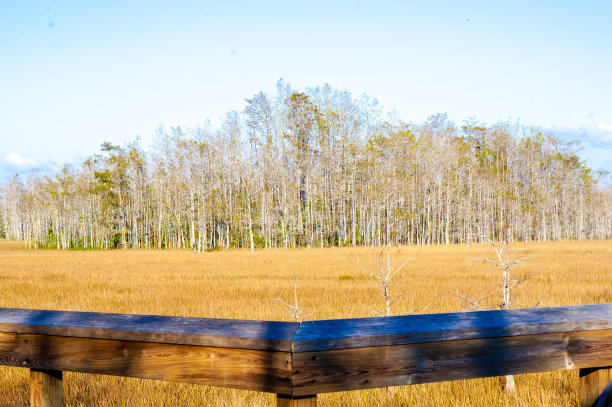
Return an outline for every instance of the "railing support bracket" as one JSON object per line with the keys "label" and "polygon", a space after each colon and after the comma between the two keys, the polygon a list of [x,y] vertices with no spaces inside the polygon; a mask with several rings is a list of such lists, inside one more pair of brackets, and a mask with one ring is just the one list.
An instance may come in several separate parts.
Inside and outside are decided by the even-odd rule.
{"label": "railing support bracket", "polygon": [[608,367],[580,369],[579,375],[580,377],[580,383],[581,407],[595,407],[612,405],[612,366]]}
{"label": "railing support bracket", "polygon": [[61,407],[63,395],[62,394],[62,371],[37,369],[30,369],[30,405],[33,407]]}
{"label": "railing support bracket", "polygon": [[317,403],[317,395],[299,396],[293,396],[277,394],[277,407],[316,407]]}

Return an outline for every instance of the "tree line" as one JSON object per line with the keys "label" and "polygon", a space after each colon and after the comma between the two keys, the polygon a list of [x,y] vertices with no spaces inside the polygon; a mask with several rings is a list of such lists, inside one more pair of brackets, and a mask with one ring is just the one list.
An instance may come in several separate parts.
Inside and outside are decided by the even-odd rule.
{"label": "tree line", "polygon": [[419,124],[406,123],[382,111],[376,100],[365,95],[358,98],[327,85],[298,92],[280,80],[274,96],[259,93],[248,99],[242,112],[229,111],[217,129],[208,122],[189,130],[180,127],[158,128],[154,145],[146,152],[137,140],[122,146],[103,143],[101,150],[78,166],[66,166],[57,174],[12,178],[0,186],[0,236],[12,240],[26,240],[34,247],[79,248],[188,248],[198,251],[233,248],[359,246],[468,243],[485,239],[502,240],[510,233],[515,240],[605,239],[612,237],[612,194],[603,174],[592,171],[576,155],[576,144],[509,121],[486,125],[472,120],[458,126],[440,113]]}

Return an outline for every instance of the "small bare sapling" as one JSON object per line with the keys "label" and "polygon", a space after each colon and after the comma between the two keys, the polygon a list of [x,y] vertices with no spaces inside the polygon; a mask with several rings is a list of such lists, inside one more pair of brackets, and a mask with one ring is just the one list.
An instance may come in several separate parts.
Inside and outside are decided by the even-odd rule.
{"label": "small bare sapling", "polygon": [[[403,281],[405,266],[412,259],[399,257],[399,251],[394,255],[391,254],[391,247],[388,246],[383,248],[378,252],[374,254],[371,264],[367,266],[362,266],[353,260],[352,263],[362,271],[373,278],[372,286],[382,294],[384,302],[382,307],[376,307],[373,309],[375,316],[388,316],[392,315],[392,307],[397,301],[407,295],[404,291],[397,294],[392,294],[399,282]],[[421,313],[429,307],[427,306],[417,311],[411,310],[404,312],[410,314]]]}
{"label": "small bare sapling", "polygon": [[308,313],[305,309],[300,307],[298,303],[298,290],[299,286],[297,277],[294,282],[294,295],[293,304],[291,304],[286,301],[282,299],[281,295],[274,299],[282,304],[287,308],[287,312],[292,315],[296,322],[301,322],[307,316],[311,315],[313,313]]}
{"label": "small bare sapling", "polygon": [[[495,253],[495,258],[481,258],[480,260],[486,263],[492,264],[491,270],[499,274],[500,280],[498,284],[501,289],[501,297],[497,304],[496,308],[507,310],[517,304],[512,297],[512,292],[532,277],[530,275],[526,275],[516,278],[512,275],[513,268],[524,263],[527,257],[519,258],[511,257],[510,250],[510,234],[508,230],[506,238],[502,243],[496,243],[487,237],[482,236],[491,246]],[[469,308],[476,310],[482,310],[492,308],[484,304],[491,303],[491,299],[497,297],[495,293],[499,293],[498,288],[480,297],[471,297],[464,294],[455,288],[453,292],[458,298],[467,304]],[[515,393],[515,383],[512,375],[507,375],[505,387],[508,392]]]}

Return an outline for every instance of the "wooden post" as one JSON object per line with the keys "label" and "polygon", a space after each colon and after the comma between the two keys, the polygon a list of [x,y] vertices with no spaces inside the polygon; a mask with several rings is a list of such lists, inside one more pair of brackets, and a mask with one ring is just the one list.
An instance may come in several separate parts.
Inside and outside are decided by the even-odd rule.
{"label": "wooden post", "polygon": [[[602,368],[593,368],[581,369],[579,374],[581,387],[581,407],[591,407],[612,405],[612,367],[604,367]],[[606,400],[597,400],[601,396]],[[611,385],[606,388],[606,387],[609,383]],[[604,395],[604,389],[607,390]]]}
{"label": "wooden post", "polygon": [[35,369],[30,369],[30,390],[31,388],[30,405],[33,407],[62,407],[62,371]]}
{"label": "wooden post", "polygon": [[287,395],[277,394],[277,407],[316,407],[317,403],[317,395],[299,396],[291,396]]}

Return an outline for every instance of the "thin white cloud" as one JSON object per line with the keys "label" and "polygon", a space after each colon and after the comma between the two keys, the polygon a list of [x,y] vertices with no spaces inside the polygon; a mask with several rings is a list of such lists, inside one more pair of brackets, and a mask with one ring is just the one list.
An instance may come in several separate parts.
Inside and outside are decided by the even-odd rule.
{"label": "thin white cloud", "polygon": [[30,158],[21,155],[17,153],[9,153],[3,157],[3,163],[6,169],[10,170],[19,171],[28,171],[36,168],[39,166],[37,162]]}
{"label": "thin white cloud", "polygon": [[599,129],[612,134],[612,125],[609,124],[604,122],[600,122],[602,123],[599,123],[598,128]]}
{"label": "thin white cloud", "polygon": [[612,125],[605,122],[601,122],[596,125],[592,124],[586,126],[582,129],[584,135],[589,143],[595,147],[608,148],[612,148]]}
{"label": "thin white cloud", "polygon": [[567,140],[579,140],[583,148],[578,152],[581,158],[585,159],[590,167],[596,170],[602,170],[612,172],[612,114],[607,114],[607,112],[599,111],[587,115],[583,123],[577,126],[555,126],[547,129],[548,131]]}
{"label": "thin white cloud", "polygon": [[597,148],[608,149],[612,149],[612,125],[607,122],[601,122],[585,123],[577,127],[562,126],[554,126],[549,129],[552,133],[560,135],[567,138],[581,141],[583,144]]}
{"label": "thin white cloud", "polygon": [[40,174],[57,172],[59,168],[55,162],[51,160],[41,162],[21,154],[13,152],[0,157],[0,183],[6,179],[18,174],[24,176],[28,174],[36,173]]}
{"label": "thin white cloud", "polygon": [[590,112],[585,118],[583,124],[578,127],[577,129],[584,141],[594,147],[608,149],[612,148],[612,106],[608,106]]}

